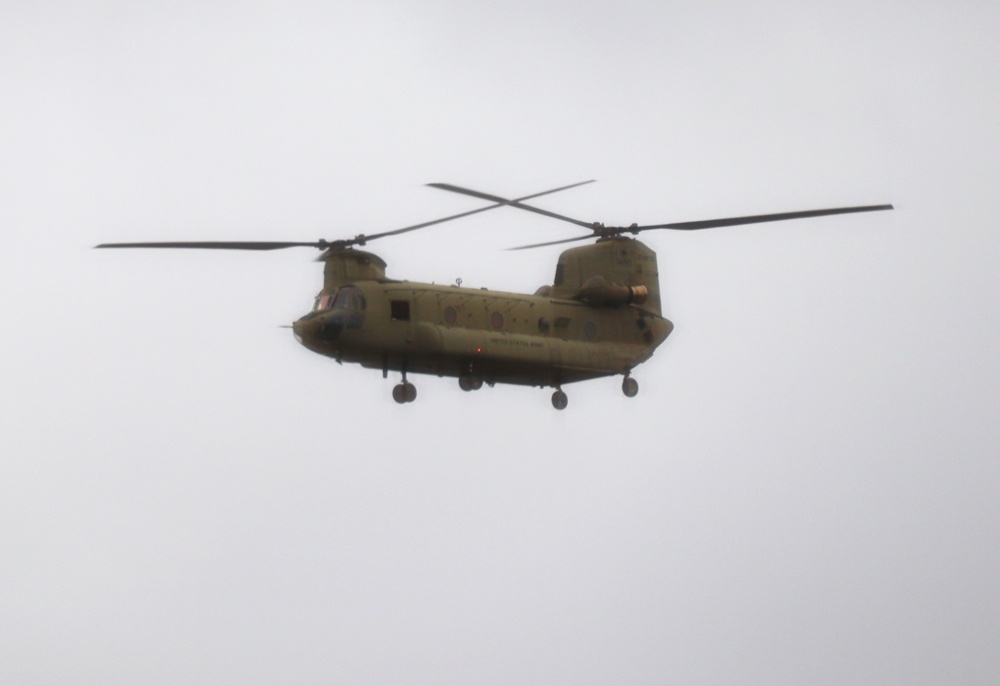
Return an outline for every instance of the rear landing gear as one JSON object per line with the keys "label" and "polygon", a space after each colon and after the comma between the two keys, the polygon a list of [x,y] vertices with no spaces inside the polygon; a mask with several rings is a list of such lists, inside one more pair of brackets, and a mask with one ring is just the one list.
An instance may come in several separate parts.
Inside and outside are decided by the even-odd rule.
{"label": "rear landing gear", "polygon": [[558,410],[564,410],[568,405],[568,397],[561,389],[557,389],[552,395],[551,399],[553,407]]}
{"label": "rear landing gear", "polygon": [[477,376],[467,375],[463,375],[458,378],[460,388],[464,391],[472,391],[481,389],[483,384],[483,380]]}
{"label": "rear landing gear", "polygon": [[625,396],[631,398],[637,395],[639,388],[637,381],[629,376],[626,375],[622,383],[622,390]]}

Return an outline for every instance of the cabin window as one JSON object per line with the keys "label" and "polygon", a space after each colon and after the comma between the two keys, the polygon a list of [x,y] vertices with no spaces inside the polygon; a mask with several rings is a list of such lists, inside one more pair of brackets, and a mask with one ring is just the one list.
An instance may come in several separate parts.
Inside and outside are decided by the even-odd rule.
{"label": "cabin window", "polygon": [[548,333],[551,327],[549,319],[545,317],[541,317],[538,321],[538,328],[541,333]]}
{"label": "cabin window", "polygon": [[456,310],[453,306],[449,306],[444,309],[443,315],[445,320],[449,325],[453,325],[457,323],[458,315]]}
{"label": "cabin window", "polygon": [[554,285],[558,286],[562,284],[564,280],[565,264],[560,261],[557,265],[554,280]]}
{"label": "cabin window", "polygon": [[598,334],[598,329],[596,324],[591,321],[587,321],[584,326],[584,332],[587,338],[592,339],[596,339]]}
{"label": "cabin window", "polygon": [[504,319],[502,314],[498,312],[493,312],[490,317],[490,323],[493,329],[498,329],[502,328],[504,323]]}
{"label": "cabin window", "polygon": [[402,321],[410,321],[410,301],[398,301],[394,300],[390,301],[391,315],[391,320]]}

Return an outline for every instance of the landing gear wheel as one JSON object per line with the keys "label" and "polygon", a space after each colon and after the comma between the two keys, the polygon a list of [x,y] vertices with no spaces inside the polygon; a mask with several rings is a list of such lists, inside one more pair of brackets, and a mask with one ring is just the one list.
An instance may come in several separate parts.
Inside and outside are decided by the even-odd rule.
{"label": "landing gear wheel", "polygon": [[417,398],[417,391],[414,385],[408,382],[405,382],[394,386],[392,393],[393,398],[397,403],[402,404],[412,402]]}
{"label": "landing gear wheel", "polygon": [[412,402],[416,399],[417,395],[417,389],[412,383],[406,382],[402,384],[404,401],[408,403]]}
{"label": "landing gear wheel", "polygon": [[627,376],[622,383],[622,390],[625,396],[630,398],[636,396],[639,390],[638,384],[636,380]]}
{"label": "landing gear wheel", "polygon": [[564,410],[568,405],[568,396],[561,390],[556,390],[553,394],[551,399],[553,407],[558,410]]}
{"label": "landing gear wheel", "polygon": [[473,391],[481,389],[483,382],[481,378],[474,376],[459,376],[459,386],[464,391]]}

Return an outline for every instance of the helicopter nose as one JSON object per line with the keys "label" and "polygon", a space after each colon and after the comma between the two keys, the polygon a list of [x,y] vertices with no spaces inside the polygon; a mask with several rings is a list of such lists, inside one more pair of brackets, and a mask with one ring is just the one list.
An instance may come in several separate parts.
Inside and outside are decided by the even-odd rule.
{"label": "helicopter nose", "polygon": [[319,337],[326,343],[330,343],[337,339],[344,327],[343,317],[336,315],[321,320],[318,332]]}
{"label": "helicopter nose", "polygon": [[304,345],[308,341],[316,338],[316,333],[319,325],[314,321],[303,318],[293,322],[292,327],[294,336],[299,343]]}
{"label": "helicopter nose", "polygon": [[293,323],[293,332],[299,342],[304,345],[330,343],[337,339],[343,328],[343,320],[335,315],[328,317],[303,317]]}

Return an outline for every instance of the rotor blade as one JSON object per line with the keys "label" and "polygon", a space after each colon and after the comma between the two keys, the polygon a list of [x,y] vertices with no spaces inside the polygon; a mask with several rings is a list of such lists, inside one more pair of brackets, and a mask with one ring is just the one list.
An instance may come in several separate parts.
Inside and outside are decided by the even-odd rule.
{"label": "rotor blade", "polygon": [[501,197],[472,190],[463,188],[449,184],[443,183],[429,183],[428,186],[457,193],[467,195],[481,199],[491,201],[500,205],[505,205],[512,201]]}
{"label": "rotor blade", "polygon": [[510,251],[529,249],[573,242],[597,238],[600,236],[592,235],[579,236],[567,239],[546,242],[515,247],[506,249]]}
{"label": "rotor blade", "polygon": [[587,222],[569,217],[545,210],[524,204],[517,201],[506,203],[510,206],[536,213],[545,216],[561,220],[586,228],[590,229],[594,228],[594,222]]}
{"label": "rotor blade", "polygon": [[695,230],[759,223],[822,216],[894,209],[891,204],[881,205],[865,206],[825,209],[739,217],[719,219],[650,225],[636,227],[633,231],[642,231],[654,229]]}
{"label": "rotor blade", "polygon": [[294,247],[309,247],[324,248],[330,245],[325,241],[302,242],[246,241],[195,241],[193,242],[151,242],[129,243],[106,243],[95,246],[97,248],[179,248],[202,249],[220,249],[266,251]]}
{"label": "rotor blade", "polygon": [[[589,180],[537,193],[510,201],[498,198],[494,200],[492,195],[481,199],[493,200],[495,204],[454,215],[394,230],[364,236],[364,241],[371,240],[387,236],[400,234],[459,218],[468,216],[503,206],[510,203],[542,196],[594,182],[594,180]],[[440,187],[440,184],[428,184],[429,186]]]}
{"label": "rotor blade", "polygon": [[495,204],[462,213],[398,229],[364,236],[364,241],[372,240],[388,236],[401,234],[419,229],[440,223],[467,216],[503,206],[500,204]]}
{"label": "rotor blade", "polygon": [[515,199],[515,202],[518,202],[565,190],[584,185],[597,181],[592,179],[549,190]]}
{"label": "rotor blade", "polygon": [[[319,249],[348,247],[354,245],[363,245],[368,241],[388,236],[400,234],[475,214],[506,205],[517,203],[521,200],[534,198],[591,183],[593,179],[544,191],[513,200],[497,198],[492,205],[394,230],[368,235],[359,235],[351,239],[332,241],[321,240],[314,242],[241,241],[210,241],[119,243],[110,243],[100,244],[95,248],[164,248],[217,249],[265,251],[294,247],[314,247]],[[434,186],[440,184],[428,184]]]}
{"label": "rotor blade", "polygon": [[[489,194],[444,183],[430,183],[429,186],[490,201],[504,205],[514,207],[575,224],[589,229],[594,227],[593,223],[579,220],[528,205],[522,203],[521,200],[537,197],[560,189],[512,200]],[[587,181],[564,188],[568,188],[591,182]]]}
{"label": "rotor blade", "polygon": [[433,187],[490,201],[501,204],[508,204],[514,202],[518,202],[584,185],[595,182],[595,180],[589,180],[572,184],[511,200],[498,196],[477,191],[456,186],[452,184],[440,183],[429,183],[428,186]]}
{"label": "rotor blade", "polygon": [[[729,218],[631,227],[622,229],[620,233],[636,233],[647,230],[658,229],[693,230],[797,219],[822,216],[894,209],[892,204],[881,205],[826,209]],[[573,242],[601,236],[600,230],[595,230],[595,234],[590,236],[582,236],[566,239],[511,248],[508,250],[519,250]]]}

